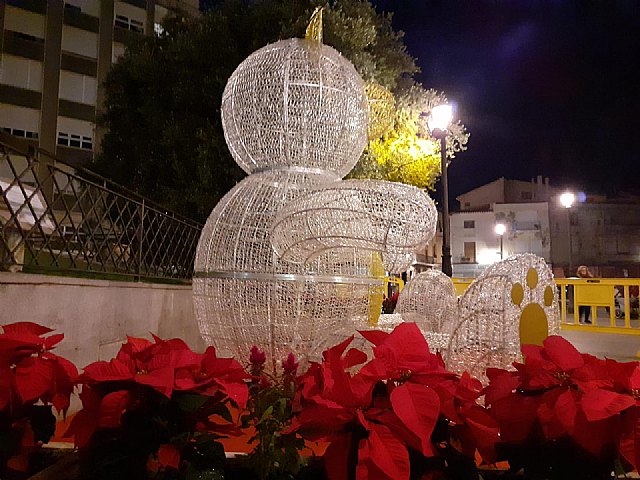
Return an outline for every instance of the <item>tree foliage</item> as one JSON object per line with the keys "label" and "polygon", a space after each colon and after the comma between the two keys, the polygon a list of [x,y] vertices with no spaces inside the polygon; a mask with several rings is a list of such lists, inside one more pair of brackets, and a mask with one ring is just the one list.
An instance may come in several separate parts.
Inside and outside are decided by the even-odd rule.
{"label": "tree foliage", "polygon": [[[244,174],[232,159],[224,140],[220,116],[221,97],[227,80],[239,63],[255,50],[277,39],[302,36],[315,6],[324,5],[324,43],[334,47],[353,63],[365,80],[371,80],[393,91],[397,99],[397,109],[393,128],[382,138],[371,143],[353,174],[402,181],[427,188],[432,186],[439,171],[431,163],[436,154],[433,143],[423,131],[421,116],[435,95],[417,85],[403,86],[418,69],[413,58],[407,53],[402,32],[393,31],[390,14],[378,13],[368,0],[334,0],[327,4],[317,0],[220,0],[198,18],[170,17],[164,23],[161,35],[133,38],[125,53],[113,67],[105,83],[106,99],[105,111],[99,120],[107,131],[93,166],[100,173],[172,209],[203,222],[217,202]],[[450,145],[457,151],[464,148],[465,138],[462,129],[457,142]],[[418,157],[406,157],[419,151]]]}
{"label": "tree foliage", "polygon": [[[396,92],[395,114],[391,128],[381,137],[370,141],[360,160],[349,176],[353,178],[374,178],[400,182],[423,188],[432,189],[441,171],[440,144],[438,140],[431,137],[427,127],[427,119],[433,107],[447,102],[446,96],[432,89],[426,89],[418,83],[413,83]],[[452,159],[457,152],[466,150],[469,134],[459,121],[450,125],[447,137],[447,158]]]}

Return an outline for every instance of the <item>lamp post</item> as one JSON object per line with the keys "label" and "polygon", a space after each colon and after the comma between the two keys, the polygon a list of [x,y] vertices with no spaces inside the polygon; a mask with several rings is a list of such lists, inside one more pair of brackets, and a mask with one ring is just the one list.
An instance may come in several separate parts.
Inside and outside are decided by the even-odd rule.
{"label": "lamp post", "polygon": [[563,207],[567,210],[568,226],[569,254],[569,268],[570,276],[573,272],[572,253],[572,243],[571,220],[571,216],[570,211],[575,201],[575,194],[567,191],[560,195],[560,202]]}
{"label": "lamp post", "polygon": [[503,236],[506,231],[506,227],[505,224],[501,223],[497,223],[495,226],[495,231],[498,236],[499,236],[500,240],[500,260],[503,260]]}
{"label": "lamp post", "polygon": [[442,268],[442,272],[451,278],[452,274],[451,250],[450,241],[450,225],[448,197],[447,161],[446,154],[446,138],[448,127],[452,119],[453,113],[452,106],[444,104],[434,107],[431,111],[428,121],[429,130],[431,131],[432,136],[440,140],[441,158],[441,179],[443,198],[443,221]]}

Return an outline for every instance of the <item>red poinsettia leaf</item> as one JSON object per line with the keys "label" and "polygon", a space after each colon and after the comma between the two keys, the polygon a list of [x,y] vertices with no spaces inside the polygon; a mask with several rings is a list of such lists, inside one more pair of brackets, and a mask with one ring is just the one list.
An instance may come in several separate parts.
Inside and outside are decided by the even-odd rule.
{"label": "red poinsettia leaf", "polygon": [[354,337],[353,335],[342,342],[328,349],[323,352],[323,357],[326,362],[339,361],[341,358],[348,345],[353,341]]}
{"label": "red poinsettia leaf", "polygon": [[131,399],[130,392],[126,390],[121,390],[107,394],[103,397],[100,403],[98,420],[97,423],[100,428],[117,428],[121,426],[121,419],[122,415],[126,410]]}
{"label": "red poinsettia leaf", "polygon": [[12,369],[8,366],[0,365],[0,411],[2,411],[6,408],[10,406],[12,402],[12,398],[14,394],[14,384],[13,386],[14,375]]}
{"label": "red poinsettia leaf", "polygon": [[625,395],[606,390],[598,389],[585,392],[580,402],[583,410],[588,421],[596,421],[611,417],[636,404],[635,399],[629,395]]}
{"label": "red poinsettia leaf", "polygon": [[630,389],[640,389],[640,367],[637,367],[632,373],[629,382]]}
{"label": "red poinsettia leaf", "polygon": [[162,367],[148,373],[138,374],[134,376],[134,381],[139,384],[146,385],[154,389],[170,398],[173,390],[174,380],[174,369],[170,367]]}
{"label": "red poinsettia leaf", "polygon": [[128,348],[133,353],[138,353],[154,345],[152,342],[144,338],[133,337],[127,336],[127,343],[122,346]]}
{"label": "red poinsettia leaf", "polygon": [[565,431],[571,434],[575,428],[576,416],[578,412],[578,405],[576,399],[576,393],[571,390],[566,390],[558,396],[554,406],[555,416],[562,425]]}
{"label": "red poinsettia leaf", "polygon": [[421,447],[421,452],[426,456],[433,456],[433,451],[431,441],[431,436],[440,412],[440,400],[437,394],[431,389],[422,385],[406,383],[392,390],[391,397],[391,402],[393,410],[397,417],[402,421],[406,428],[416,435],[420,439]]}
{"label": "red poinsettia leaf", "polygon": [[33,402],[48,394],[53,386],[54,376],[54,371],[52,363],[44,359],[37,357],[29,357],[22,360],[15,368],[15,374],[16,388],[23,402]]}
{"label": "red poinsettia leaf", "polygon": [[478,405],[472,405],[462,411],[465,423],[468,427],[475,441],[476,446],[485,463],[495,463],[497,460],[495,449],[495,445],[500,441],[500,429],[498,423],[485,409]]}
{"label": "red poinsettia leaf", "polygon": [[355,348],[352,348],[348,350],[343,362],[344,368],[350,368],[356,365],[358,365],[366,362],[368,358],[366,354],[360,350]]}
{"label": "red poinsettia leaf", "polygon": [[562,337],[558,336],[548,336],[543,343],[545,353],[551,361],[557,365],[562,371],[567,371],[584,366],[584,359],[580,353],[572,344]]}
{"label": "red poinsettia leaf", "polygon": [[517,375],[512,372],[504,370],[499,371],[496,369],[488,369],[486,374],[489,374],[489,370],[492,370],[489,384],[485,389],[485,404],[490,405],[497,401],[513,394],[513,393],[519,385],[520,381]]}
{"label": "red poinsettia leaf", "polygon": [[54,334],[44,339],[44,348],[45,350],[49,350],[51,349],[60,342],[64,339],[64,334]]}
{"label": "red poinsettia leaf", "polygon": [[96,430],[98,426],[98,417],[95,411],[83,409],[76,413],[73,417],[69,426],[64,435],[66,437],[72,437],[76,447],[81,448],[85,447],[89,442],[93,434]]}
{"label": "red poinsettia leaf", "polygon": [[248,390],[248,386],[243,382],[226,382],[220,379],[215,379],[215,383],[219,385],[224,393],[237,405],[241,408],[245,407],[248,400],[249,391]]}
{"label": "red poinsettia leaf", "polygon": [[516,443],[521,442],[528,438],[533,428],[536,419],[537,411],[539,404],[539,398],[531,396],[523,396],[516,394],[512,394],[494,402],[491,406],[490,411],[492,415],[499,423],[501,427],[501,437],[503,441]]}
{"label": "red poinsettia leaf", "polygon": [[389,335],[389,333],[378,330],[361,330],[357,331],[368,341],[374,345],[377,346],[381,344],[386,340]]}
{"label": "red poinsettia leaf", "polygon": [[162,469],[163,468],[171,468],[177,470],[179,469],[181,455],[179,449],[175,446],[171,444],[162,444],[159,448],[157,453],[158,461]]}
{"label": "red poinsettia leaf", "polygon": [[19,454],[11,457],[7,461],[7,467],[11,470],[18,472],[27,472],[29,466],[28,464],[29,452],[23,452]]}
{"label": "red poinsettia leaf", "polygon": [[53,331],[53,330],[47,327],[31,322],[16,322],[10,324],[2,325],[2,328],[5,333],[15,335],[28,334],[33,335],[40,336],[44,335]]}
{"label": "red poinsettia leaf", "polygon": [[371,458],[371,462],[376,466],[391,480],[408,480],[410,475],[410,469],[408,449],[404,445],[385,425],[371,424],[372,428],[367,439],[361,442],[361,444],[368,444],[368,454]]}
{"label": "red poinsettia leaf", "polygon": [[89,365],[84,368],[83,377],[90,380],[97,382],[120,381],[133,379],[133,373],[127,365],[118,359],[113,359],[109,362],[103,361],[98,361]]}
{"label": "red poinsettia leaf", "polygon": [[349,480],[349,458],[352,447],[352,438],[350,434],[345,434],[337,437],[329,446],[325,452],[324,457],[324,463],[327,474],[328,480]]}

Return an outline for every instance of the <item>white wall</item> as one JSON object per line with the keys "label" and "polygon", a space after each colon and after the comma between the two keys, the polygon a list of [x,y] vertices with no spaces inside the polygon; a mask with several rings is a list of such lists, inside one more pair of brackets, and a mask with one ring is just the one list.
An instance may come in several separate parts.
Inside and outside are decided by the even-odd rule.
{"label": "white wall", "polygon": [[67,25],[63,25],[62,38],[62,50],[68,52],[74,53],[82,56],[94,59],[97,59],[98,38],[98,34],[73,27]]}
{"label": "white wall", "polygon": [[97,83],[96,78],[64,70],[60,70],[60,76],[59,97],[71,101],[93,105],[96,105]]}
{"label": "white wall", "polygon": [[125,50],[125,46],[121,43],[113,42],[112,47],[112,63],[116,63],[119,57],[124,54]]}
{"label": "white wall", "polygon": [[19,32],[43,39],[45,38],[45,19],[44,15],[35,13],[8,5],[5,5],[5,15],[4,26],[5,30],[10,30]]}
{"label": "white wall", "polygon": [[40,111],[39,110],[0,103],[0,127],[12,127],[35,132],[39,132]]}
{"label": "white wall", "polygon": [[1,58],[0,65],[0,83],[19,87],[37,91],[42,91],[42,62],[21,57],[14,56],[4,53]]}
{"label": "white wall", "polygon": [[182,337],[195,351],[203,351],[204,345],[199,333],[193,311],[191,286],[182,286],[108,281],[1,272],[0,277],[0,324],[21,321],[37,322],[66,335],[54,352],[68,359],[80,368],[96,360],[107,360],[113,357],[128,335],[149,338],[151,332],[163,338]]}

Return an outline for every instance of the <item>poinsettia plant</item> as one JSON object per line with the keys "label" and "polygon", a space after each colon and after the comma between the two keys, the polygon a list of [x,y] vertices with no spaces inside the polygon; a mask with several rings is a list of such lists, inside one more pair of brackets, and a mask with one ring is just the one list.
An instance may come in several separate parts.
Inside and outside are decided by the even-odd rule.
{"label": "poinsettia plant", "polygon": [[237,433],[237,426],[233,423],[229,407],[244,408],[248,398],[247,375],[242,367],[235,359],[218,357],[214,348],[210,347],[202,354],[193,352],[181,339],[163,340],[154,336],[154,341],[129,337],[113,360],[95,362],[85,367],[79,381],[82,385],[81,397],[83,408],[72,420],[68,433],[73,436],[82,456],[83,465],[92,472],[92,478],[169,478],[196,476],[205,471],[210,479],[214,472],[223,468],[224,450],[218,439],[222,436]]}
{"label": "poinsettia plant", "polygon": [[[308,371],[300,378],[292,429],[307,439],[330,442],[324,457],[329,479],[390,479],[397,480],[417,478],[421,471],[448,470],[449,478],[474,478],[477,474],[473,457],[476,447],[491,457],[498,434],[497,424],[476,401],[482,392],[482,384],[467,374],[460,376],[446,370],[441,356],[431,352],[423,335],[415,324],[403,323],[392,332],[368,331],[359,332],[373,344],[373,359],[369,360],[363,351],[349,347],[353,337],[323,352],[323,363],[312,363]],[[456,467],[465,466],[457,471],[448,468],[448,462],[456,454]],[[456,449],[452,446],[462,441],[468,446]]]}
{"label": "poinsettia plant", "polygon": [[541,346],[527,345],[522,347],[524,363],[514,363],[515,371],[488,369],[486,374],[490,381],[485,393],[485,401],[492,416],[500,425],[501,437],[496,447],[500,456],[509,461],[511,471],[523,470],[531,478],[563,479],[568,478],[588,478],[599,479],[610,478],[620,454],[636,467],[640,458],[640,424],[637,413],[640,402],[640,375],[637,362],[620,363],[609,359],[604,360],[579,352],[566,340],[558,336],[549,336]]}
{"label": "poinsettia plant", "polygon": [[51,408],[65,415],[70,405],[70,398],[78,372],[75,365],[50,351],[64,338],[63,334],[48,335],[52,329],[30,322],[19,322],[2,326],[0,337],[0,478],[20,477],[20,472],[26,474],[29,466],[29,457],[32,452],[43,444],[48,442],[54,433],[56,420]]}

